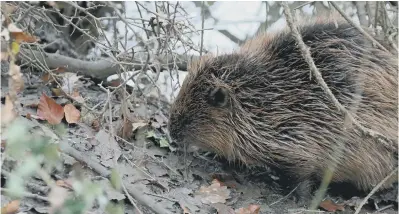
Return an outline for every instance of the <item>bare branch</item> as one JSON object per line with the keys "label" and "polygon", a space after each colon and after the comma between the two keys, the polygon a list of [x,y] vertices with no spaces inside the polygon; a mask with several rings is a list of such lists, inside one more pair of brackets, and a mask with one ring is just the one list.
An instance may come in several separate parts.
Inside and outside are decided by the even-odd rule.
{"label": "bare branch", "polygon": [[[120,70],[119,65],[121,62],[114,61],[109,58],[103,58],[99,60],[93,61],[87,61],[76,59],[61,55],[57,54],[45,53],[41,54],[41,52],[21,49],[20,57],[24,62],[34,62],[36,58],[40,63],[45,64],[51,69],[53,69],[61,67],[65,67],[66,71],[69,72],[79,73],[86,76],[91,77],[98,79],[105,80],[109,76],[115,74]],[[140,61],[135,61],[128,63],[126,63],[136,70],[141,70],[143,65]],[[187,62],[180,60],[180,63],[176,64],[179,70],[187,71]],[[170,69],[173,69],[173,64],[167,65]],[[193,56],[193,60],[198,57]],[[181,56],[181,59],[185,58]],[[166,61],[166,57],[164,60]]]}
{"label": "bare branch", "polygon": [[330,2],[339,13],[354,27],[358,30],[375,44],[381,49],[389,53],[391,53],[383,46],[371,36],[360,26],[353,22],[345,13],[335,2],[331,1]]}

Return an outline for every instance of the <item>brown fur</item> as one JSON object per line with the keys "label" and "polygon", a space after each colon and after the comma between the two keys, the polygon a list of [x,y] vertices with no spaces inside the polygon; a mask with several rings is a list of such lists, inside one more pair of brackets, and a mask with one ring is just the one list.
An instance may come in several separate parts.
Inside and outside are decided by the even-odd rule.
{"label": "brown fur", "polygon": [[[397,75],[398,67],[397,54],[390,54],[371,46],[370,42],[359,32],[348,24],[338,20],[339,29],[335,29],[329,21],[318,20],[309,26],[301,25],[300,31],[311,52],[316,64],[327,84],[337,98],[354,116],[362,125],[380,133],[395,141],[388,145],[384,145],[362,134],[349,124],[310,75],[310,71],[288,30],[274,35],[259,35],[245,44],[236,52],[219,56],[207,56],[192,64],[189,74],[183,84],[179,94],[171,108],[169,126],[171,136],[179,143],[198,145],[225,157],[229,160],[238,160],[245,164],[270,164],[286,169],[301,180],[306,180],[313,175],[320,179],[329,166],[336,164],[332,182],[351,182],[362,190],[370,190],[393,170],[397,167],[398,111],[398,92]],[[392,182],[388,182],[382,188],[388,188]]]}

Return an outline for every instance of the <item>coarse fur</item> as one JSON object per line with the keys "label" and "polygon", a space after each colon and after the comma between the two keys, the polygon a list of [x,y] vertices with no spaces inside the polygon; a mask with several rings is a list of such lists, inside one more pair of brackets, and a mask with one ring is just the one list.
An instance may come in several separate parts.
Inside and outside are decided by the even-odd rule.
{"label": "coarse fur", "polygon": [[[369,191],[397,167],[398,113],[398,86],[397,82],[398,68],[398,55],[386,52],[375,47],[363,34],[346,22],[339,19],[337,21],[319,20],[309,24],[300,24],[299,30],[305,43],[310,49],[312,57],[324,80],[340,103],[364,126],[382,134],[393,141],[388,144],[381,143],[370,137],[362,135],[333,104],[331,100],[315,80],[289,29],[273,35],[259,35],[242,46],[238,51],[218,56],[205,56],[193,64],[170,111],[169,129],[171,137],[179,144],[184,145],[193,144],[212,151],[232,161],[237,160],[248,165],[272,165],[286,170],[301,181],[305,181],[311,177],[322,179],[327,168],[335,165],[332,182],[350,182],[360,190]],[[396,179],[392,179],[380,188],[388,188]]]}

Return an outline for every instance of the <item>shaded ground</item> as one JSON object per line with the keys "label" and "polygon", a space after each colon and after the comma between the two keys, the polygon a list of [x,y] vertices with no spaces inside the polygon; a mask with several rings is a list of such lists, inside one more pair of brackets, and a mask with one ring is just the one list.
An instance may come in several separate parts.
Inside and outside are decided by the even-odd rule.
{"label": "shaded ground", "polygon": [[[246,208],[250,205],[260,205],[260,213],[305,213],[296,203],[293,196],[290,192],[296,186],[281,184],[279,175],[268,169],[248,169],[226,163],[222,160],[215,158],[211,154],[194,156],[190,154],[184,155],[180,152],[170,152],[168,146],[161,148],[159,139],[163,139],[166,122],[167,109],[157,107],[150,102],[146,104],[139,104],[131,111],[133,116],[138,121],[133,121],[133,135],[127,140],[111,137],[108,131],[101,128],[97,131],[88,124],[82,123],[68,126],[66,135],[59,139],[59,143],[67,145],[75,150],[70,150],[62,155],[63,162],[59,168],[52,173],[53,178],[57,180],[66,180],[79,171],[85,177],[90,177],[93,181],[101,183],[110,199],[117,200],[125,200],[125,213],[138,213],[131,204],[125,195],[112,189],[107,179],[100,175],[97,169],[91,169],[92,165],[99,164],[107,169],[115,168],[123,179],[124,183],[143,197],[138,203],[139,209],[144,213],[155,213],[143,204],[164,209],[166,213],[183,213],[183,209],[192,213],[216,213],[216,207],[222,213],[232,213],[232,209]],[[20,96],[21,106],[21,116],[25,116],[29,113],[35,116],[37,109],[28,106],[39,102],[41,93],[51,94],[49,88],[42,83],[39,77],[34,75],[30,77],[31,86],[26,88]],[[79,91],[86,100],[87,105],[93,106],[107,99],[107,94],[89,83],[80,85]],[[21,201],[20,210],[29,213],[47,213],[49,204],[43,200],[33,197],[26,197]],[[41,179],[33,178],[26,182],[28,191],[34,194],[45,196],[49,193],[49,189]],[[21,117],[29,127],[41,130],[46,135],[52,137],[55,133],[44,122]],[[220,187],[215,183],[215,194],[210,195],[200,191],[205,187],[209,187],[213,179],[217,179],[224,187]],[[112,127],[116,133],[121,123],[121,119],[115,116]],[[392,199],[392,195],[375,198],[380,209],[387,205],[381,202],[385,197]],[[376,206],[372,203],[365,207],[361,213],[374,212]],[[120,109],[121,101],[112,97],[112,103],[114,110]],[[354,206],[345,205],[345,210],[336,213],[354,213]],[[391,207],[378,213],[397,213],[397,207]],[[7,86],[2,84],[2,101],[4,105],[4,96],[7,91]],[[53,98],[60,104],[68,101],[66,97]],[[332,197],[333,201],[339,204],[345,201],[339,197]],[[142,126],[139,121],[152,121],[151,126]],[[6,170],[10,170],[11,164],[6,161],[2,167]],[[9,198],[2,195],[2,205],[9,203]],[[77,153],[85,158],[78,161],[73,156]],[[2,187],[7,181],[7,177],[2,173]],[[345,204],[355,203],[362,201],[353,199]],[[96,208],[92,208],[93,213],[102,213]],[[210,201],[219,203],[209,206]],[[82,166],[82,172],[76,166]],[[71,156],[71,151],[76,152]]]}

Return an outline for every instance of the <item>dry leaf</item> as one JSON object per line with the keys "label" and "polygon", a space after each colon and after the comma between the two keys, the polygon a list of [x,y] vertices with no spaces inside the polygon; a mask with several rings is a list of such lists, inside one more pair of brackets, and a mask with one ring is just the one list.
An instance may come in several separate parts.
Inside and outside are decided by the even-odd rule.
{"label": "dry leaf", "polygon": [[109,80],[108,85],[112,87],[117,87],[121,85],[122,81],[121,81],[118,79],[110,81]]}
{"label": "dry leaf", "polygon": [[231,208],[231,207],[221,203],[217,203],[210,205],[213,207],[217,210],[217,213],[230,214],[236,214],[233,208]]}
{"label": "dry leaf", "polygon": [[5,105],[1,108],[1,124],[4,125],[8,124],[15,119],[17,115],[15,111],[14,110],[14,105],[10,99],[9,95],[6,95]]}
{"label": "dry leaf", "polygon": [[51,88],[51,90],[53,93],[53,95],[58,97],[64,94],[64,92],[59,88]]}
{"label": "dry leaf", "polygon": [[133,134],[133,127],[132,123],[128,119],[124,118],[121,130],[121,134],[119,135],[121,135],[123,139],[129,139]]}
{"label": "dry leaf", "polygon": [[68,104],[64,106],[65,117],[67,122],[70,123],[77,123],[79,121],[80,117],[80,111],[76,109],[76,107],[71,104]]}
{"label": "dry leaf", "polygon": [[44,83],[54,82],[52,81],[54,81],[54,77],[48,73],[44,73],[41,78]]}
{"label": "dry leaf", "polygon": [[100,129],[100,124],[98,120],[94,120],[92,123],[92,127],[97,133]]}
{"label": "dry leaf", "polygon": [[7,204],[3,207],[2,206],[1,213],[8,214],[12,214],[16,213],[19,209],[20,201],[18,200],[14,200]]}
{"label": "dry leaf", "polygon": [[9,29],[7,30],[11,33],[22,33],[23,31],[14,24],[12,23],[10,23],[7,28]]}
{"label": "dry leaf", "polygon": [[186,207],[180,202],[179,203],[180,206],[183,210],[183,214],[191,214],[189,209]]}
{"label": "dry leaf", "polygon": [[77,90],[74,90],[72,94],[70,96],[76,101],[80,103],[84,103],[84,98],[81,96]]}
{"label": "dry leaf", "polygon": [[53,1],[47,1],[47,3],[51,6],[56,8],[57,7],[57,3]]}
{"label": "dry leaf", "polygon": [[6,52],[0,52],[0,57],[1,61],[8,61],[9,59],[9,54]]}
{"label": "dry leaf", "polygon": [[228,190],[226,186],[222,186],[220,182],[215,179],[214,178],[211,185],[207,187],[203,186],[202,185],[199,191],[199,196],[200,194],[201,198],[202,203],[206,204],[219,203],[225,203],[226,199],[230,198],[229,193],[230,195],[230,190]]}
{"label": "dry leaf", "polygon": [[7,143],[6,140],[1,140],[1,150],[3,153],[6,148]]}
{"label": "dry leaf", "polygon": [[24,42],[29,43],[33,43],[38,41],[39,40],[35,37],[23,32],[13,32],[9,29],[10,30],[11,38],[12,38],[16,41],[15,42],[19,43]]}
{"label": "dry leaf", "polygon": [[5,12],[8,14],[10,14],[16,11],[18,7],[14,5],[10,4],[6,4],[5,7]]}
{"label": "dry leaf", "polygon": [[9,30],[6,28],[5,28],[1,31],[0,36],[3,37],[6,42],[8,42],[10,39]]}
{"label": "dry leaf", "polygon": [[66,72],[62,74],[63,81],[62,81],[63,83],[61,87],[62,90],[67,94],[72,94],[75,88],[76,82],[83,76],[78,76],[74,73]]}
{"label": "dry leaf", "polygon": [[54,73],[59,74],[63,73],[67,70],[66,69],[65,67],[57,67],[54,71]]}
{"label": "dry leaf", "polygon": [[55,125],[61,123],[62,119],[64,116],[64,110],[62,106],[58,104],[51,98],[47,96],[43,93],[40,99],[40,103],[39,104],[37,113],[39,117],[41,117],[48,121],[50,124]]}
{"label": "dry leaf", "polygon": [[236,212],[236,214],[259,214],[260,208],[260,207],[261,206],[252,204],[247,207],[245,208],[240,208],[234,212]]}
{"label": "dry leaf", "polygon": [[70,180],[57,180],[56,183],[57,186],[63,187],[67,189],[73,190],[73,187]]}
{"label": "dry leaf", "polygon": [[13,41],[11,45],[11,51],[14,56],[18,54],[20,51],[20,46],[17,42]]}
{"label": "dry leaf", "polygon": [[345,210],[343,205],[339,205],[334,203],[333,201],[329,200],[324,200],[326,201],[322,201],[319,205],[319,207],[320,207],[326,210],[327,211],[331,212],[335,212],[339,210],[339,211],[343,211]]}
{"label": "dry leaf", "polygon": [[9,74],[13,81],[13,86],[12,90],[15,90],[17,93],[23,90],[24,86],[24,82],[22,78],[22,74],[20,71],[20,66],[17,65],[12,62],[10,63]]}
{"label": "dry leaf", "polygon": [[132,128],[133,132],[137,129],[141,127],[143,127],[149,124],[147,123],[149,122],[146,122],[143,120],[140,121],[132,123]]}

